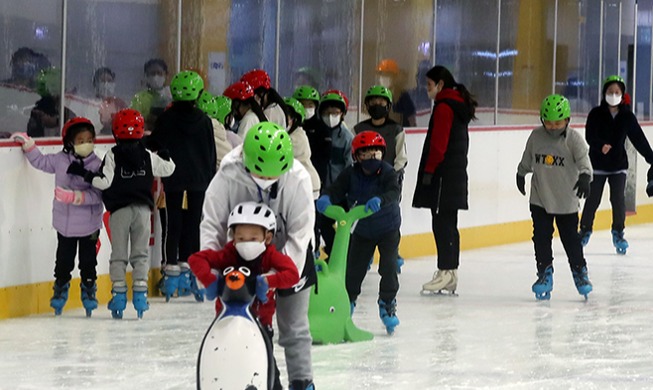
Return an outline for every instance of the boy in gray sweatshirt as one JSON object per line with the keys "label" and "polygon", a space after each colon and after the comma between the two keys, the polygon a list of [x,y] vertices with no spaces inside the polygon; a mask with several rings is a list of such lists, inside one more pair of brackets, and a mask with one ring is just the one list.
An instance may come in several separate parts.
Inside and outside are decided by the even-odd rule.
{"label": "boy in gray sweatshirt", "polygon": [[518,166],[516,180],[519,191],[525,196],[525,176],[528,172],[533,174],[531,181],[530,209],[533,222],[533,238],[538,278],[531,288],[538,300],[549,299],[553,286],[553,266],[552,240],[555,222],[569,262],[578,292],[586,297],[592,290],[578,230],[578,222],[579,198],[586,198],[589,193],[592,169],[588,154],[589,148],[583,137],[569,126],[571,111],[569,101],[562,95],[550,95],[543,100],[540,111],[542,126],[534,129],[529,137],[521,160]]}

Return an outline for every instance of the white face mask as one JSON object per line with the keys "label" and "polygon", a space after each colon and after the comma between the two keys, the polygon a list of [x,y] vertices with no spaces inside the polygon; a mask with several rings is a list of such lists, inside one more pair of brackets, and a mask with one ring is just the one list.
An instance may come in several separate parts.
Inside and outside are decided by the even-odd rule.
{"label": "white face mask", "polygon": [[265,242],[252,241],[248,242],[240,242],[235,244],[235,247],[238,253],[244,260],[249,261],[255,260],[257,258],[266,250],[266,246]]}
{"label": "white face mask", "polygon": [[305,108],[305,110],[306,120],[307,120],[313,117],[315,114],[316,109],[313,107],[311,108]]}
{"label": "white face mask", "polygon": [[328,116],[323,118],[324,123],[325,123],[328,127],[333,128],[339,125],[341,121],[341,116],[339,115],[330,115]]}
{"label": "white face mask", "polygon": [[278,179],[268,180],[263,179],[252,176],[251,176],[254,181],[257,185],[259,187],[263,190],[265,190],[272,186],[272,185],[278,181]]}
{"label": "white face mask", "polygon": [[88,156],[93,152],[94,148],[94,144],[92,143],[85,143],[76,145],[73,146],[74,152],[75,154],[83,158],[84,158]]}
{"label": "white face mask", "polygon": [[427,90],[428,97],[434,101],[437,94],[438,93],[437,88],[432,88],[434,89]]}
{"label": "white face mask", "polygon": [[102,82],[97,86],[96,93],[99,97],[105,98],[107,97],[111,97],[114,95],[115,87],[115,83],[113,82]]}
{"label": "white face mask", "polygon": [[617,106],[621,103],[622,99],[622,95],[616,94],[606,94],[605,99],[607,103],[611,106]]}
{"label": "white face mask", "polygon": [[163,88],[165,82],[165,78],[164,76],[160,76],[156,75],[158,76],[148,76],[147,79],[147,85],[151,88],[155,90],[159,90]]}
{"label": "white face mask", "polygon": [[392,83],[392,78],[388,76],[380,76],[379,79],[379,84],[387,88],[390,88]]}

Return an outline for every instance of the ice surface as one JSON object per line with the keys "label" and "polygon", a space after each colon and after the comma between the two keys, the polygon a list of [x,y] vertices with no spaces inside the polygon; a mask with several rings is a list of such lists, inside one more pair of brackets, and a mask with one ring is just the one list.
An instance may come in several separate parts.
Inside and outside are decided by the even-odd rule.
{"label": "ice surface", "polygon": [[[401,321],[393,337],[387,336],[379,318],[376,297],[379,279],[376,264],[365,282],[354,316],[356,324],[375,333],[375,340],[368,342],[313,347],[315,386],[320,390],[365,389],[458,389],[482,388],[509,389],[622,389],[653,388],[653,224],[627,228],[626,237],[630,243],[627,256],[616,255],[608,231],[594,233],[586,250],[589,273],[594,289],[587,302],[577,293],[559,239],[554,239],[555,260],[554,287],[550,301],[537,302],[530,287],[536,279],[532,243],[526,243],[462,252],[459,274],[458,297],[424,297],[419,294],[421,284],[428,280],[434,270],[434,257],[408,260],[400,276],[401,288],[398,297],[398,315]],[[213,303],[198,304],[189,296],[166,303],[163,298],[150,298],[151,309],[138,321],[130,301],[123,320],[113,320],[104,306],[95,311],[92,318],[86,318],[83,310],[66,311],[61,317],[43,315],[0,321],[0,389],[195,389],[195,365],[201,340],[214,315]],[[284,376],[285,365],[281,348],[276,345],[275,352]]]}

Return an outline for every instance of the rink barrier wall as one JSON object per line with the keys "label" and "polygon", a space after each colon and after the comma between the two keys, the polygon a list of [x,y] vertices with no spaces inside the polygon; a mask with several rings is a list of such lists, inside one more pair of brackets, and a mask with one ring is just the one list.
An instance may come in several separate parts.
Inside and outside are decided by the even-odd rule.
{"label": "rink barrier wall", "polygon": [[[0,251],[0,319],[50,312],[49,302],[52,292],[56,232],[51,226],[51,211],[55,177],[32,168],[24,157],[19,145],[7,140],[0,140]],[[465,250],[519,242],[530,241],[532,234],[528,198],[521,195],[515,188],[514,175],[530,130],[537,125],[517,125],[513,126],[474,126],[470,128],[469,177],[469,211],[459,211],[461,249]],[[403,220],[400,253],[405,258],[432,256],[435,264],[435,245],[431,230],[430,210],[424,209],[413,209],[411,205],[417,169],[426,132],[424,128],[406,129],[409,161],[406,171],[401,207]],[[653,222],[653,203],[645,194],[647,164],[639,155],[637,164],[630,163],[635,170],[637,213],[627,217],[627,225]],[[99,310],[106,310],[106,304],[110,298],[109,262],[110,244],[104,228],[100,235],[101,246],[98,255],[98,290]],[[155,284],[160,278],[160,228],[157,213],[153,213],[153,231],[150,248],[151,252],[150,295],[159,294]],[[596,217],[594,230],[610,229],[611,221],[607,189]],[[80,308],[79,287],[79,274],[75,269],[66,309]],[[37,144],[43,153],[55,153],[61,149],[60,139],[37,139]],[[99,137],[95,151],[101,158],[114,143],[110,137]],[[648,138],[653,141],[653,122],[641,123]],[[533,261],[533,252],[524,253],[524,261]],[[576,129],[583,131],[582,125]]]}

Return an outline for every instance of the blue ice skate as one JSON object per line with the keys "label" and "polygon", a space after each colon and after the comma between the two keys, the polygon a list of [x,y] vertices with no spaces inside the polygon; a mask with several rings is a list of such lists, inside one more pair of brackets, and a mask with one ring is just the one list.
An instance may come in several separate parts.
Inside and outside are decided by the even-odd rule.
{"label": "blue ice skate", "polygon": [[137,312],[138,319],[142,319],[143,313],[149,309],[149,304],[147,300],[147,291],[133,291],[133,304],[134,308]]}
{"label": "blue ice skate", "polygon": [[350,316],[353,316],[353,314],[355,310],[356,305],[356,301],[350,301]]}
{"label": "blue ice skate", "polygon": [[627,241],[624,237],[624,233],[622,229],[622,231],[613,230],[611,231],[612,235],[613,245],[615,246],[617,254],[622,254],[622,255],[626,254],[626,251],[629,246],[628,242]]}
{"label": "blue ice skate", "polygon": [[579,270],[572,268],[572,273],[575,285],[580,295],[583,295],[587,300],[587,295],[591,292],[593,288],[588,276],[587,267],[583,267]]}
{"label": "blue ice skate", "polygon": [[538,300],[550,300],[550,294],[553,288],[553,268],[550,264],[544,271],[537,274],[538,278],[536,282],[532,286],[532,290]]}
{"label": "blue ice skate", "polygon": [[188,263],[181,262],[179,263],[180,269],[180,274],[177,288],[178,296],[187,296],[192,293],[191,282],[191,278],[192,274]]}
{"label": "blue ice skate", "polygon": [[53,288],[54,292],[52,297],[50,301],[50,305],[55,311],[55,315],[61,315],[62,310],[66,303],[68,298],[68,291],[70,286],[70,282],[65,284],[66,285],[60,286],[55,281]]}
{"label": "blue ice skate", "polygon": [[200,288],[197,282],[195,275],[191,273],[190,275],[191,285],[191,291],[194,296],[196,301],[199,302],[204,302],[204,298],[205,290],[204,288]]}
{"label": "blue ice skate", "polygon": [[93,310],[97,309],[98,305],[98,300],[97,302],[96,295],[97,287],[95,283],[90,287],[84,284],[85,283],[80,283],[81,295],[82,304],[85,309],[87,317],[91,317]]}
{"label": "blue ice skate", "polygon": [[581,241],[582,246],[585,247],[588,243],[592,234],[592,232],[591,230],[587,231],[581,230],[579,233]]}
{"label": "blue ice skate", "polygon": [[400,255],[398,255],[397,260],[397,274],[401,274],[401,269],[405,262],[404,258]]}
{"label": "blue ice skate", "polygon": [[112,298],[109,302],[107,307],[111,312],[113,319],[122,319],[124,311],[126,307],[127,298],[126,296],[126,292],[118,292],[112,289]]}
{"label": "blue ice skate", "polygon": [[312,380],[305,379],[307,380],[293,380],[289,387],[289,390],[315,390],[315,387],[312,381]]}
{"label": "blue ice skate", "polygon": [[399,325],[400,322],[396,315],[396,299],[393,299],[390,303],[380,299],[378,300],[379,310],[379,314],[388,334],[391,335],[394,333],[395,327]]}
{"label": "blue ice skate", "polygon": [[168,303],[170,299],[175,293],[179,288],[181,268],[177,265],[166,265],[164,270],[163,283],[163,288],[162,292],[166,299]]}

